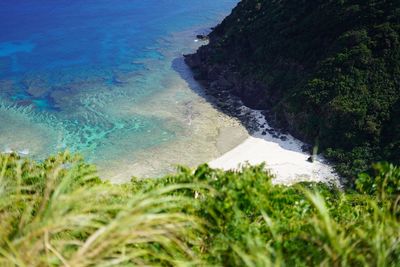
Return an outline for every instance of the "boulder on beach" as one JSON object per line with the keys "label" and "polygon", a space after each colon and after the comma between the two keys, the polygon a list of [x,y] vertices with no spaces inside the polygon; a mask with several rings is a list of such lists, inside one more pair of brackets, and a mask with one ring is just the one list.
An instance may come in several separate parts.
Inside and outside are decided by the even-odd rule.
{"label": "boulder on beach", "polygon": [[196,38],[201,41],[208,41],[209,39],[209,37],[207,35],[199,34],[195,36],[197,37]]}

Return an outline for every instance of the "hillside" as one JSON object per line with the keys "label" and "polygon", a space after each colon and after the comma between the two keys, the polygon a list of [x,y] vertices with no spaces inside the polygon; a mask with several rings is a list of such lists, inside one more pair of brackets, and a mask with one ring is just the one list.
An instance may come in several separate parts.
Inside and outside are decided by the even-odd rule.
{"label": "hillside", "polygon": [[192,67],[196,78],[205,84],[209,92],[221,100],[232,94],[240,97],[250,107],[268,110],[269,117],[278,127],[286,129],[298,138],[318,147],[332,161],[336,163],[337,170],[346,177],[354,179],[359,172],[367,169],[373,161],[388,160],[396,163],[400,161],[400,2],[379,0],[303,1],[243,0],[224,21],[211,32],[209,44],[200,48],[197,53],[186,57],[186,62]]}
{"label": "hillside", "polygon": [[113,185],[98,179],[94,166],[90,166],[80,158],[66,153],[62,153],[39,163],[13,155],[0,155],[0,266],[175,266],[397,266],[400,261],[399,201],[400,185],[400,168],[385,164],[375,165],[375,176],[361,175],[357,181],[357,189],[344,192],[321,184],[299,184],[289,187],[271,184],[271,176],[262,166],[245,168],[238,172],[225,172],[211,169],[205,165],[194,171],[183,168],[175,175],[157,179],[133,179],[129,184]]}

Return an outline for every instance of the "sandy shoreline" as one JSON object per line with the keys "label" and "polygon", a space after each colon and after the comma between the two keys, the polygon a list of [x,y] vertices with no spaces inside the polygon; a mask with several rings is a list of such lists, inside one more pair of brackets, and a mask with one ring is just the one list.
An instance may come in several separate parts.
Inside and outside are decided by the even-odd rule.
{"label": "sandy shoreline", "polygon": [[246,140],[228,152],[217,158],[209,162],[210,167],[226,170],[236,170],[247,164],[254,165],[265,163],[267,168],[276,176],[273,182],[287,185],[302,181],[307,181],[333,183],[339,186],[339,178],[330,165],[324,160],[322,156],[317,156],[313,163],[306,160],[311,156],[301,150],[303,143],[290,135],[282,135],[278,137],[274,134],[267,131],[266,129],[271,129],[261,112],[253,110],[243,107],[243,109],[255,116],[262,128],[249,136]]}
{"label": "sandy shoreline", "polygon": [[[193,54],[185,55],[185,62],[195,73],[194,77],[202,86],[216,108],[229,115],[238,118],[250,133],[249,137],[233,149],[208,163],[211,167],[226,170],[235,170],[247,163],[253,165],[264,163],[276,177],[275,183],[292,184],[301,181],[327,182],[339,185],[339,178],[330,165],[320,156],[314,156],[314,162],[308,162],[310,154],[303,152],[302,146],[306,145],[289,134],[283,134],[269,126],[262,112],[244,107],[243,103],[249,106],[267,109],[266,105],[260,105],[259,100],[260,96],[257,91],[267,90],[257,81],[249,77],[241,77],[238,70],[231,61],[226,64],[216,63],[212,60],[206,60],[214,57],[212,46],[206,45],[199,48],[197,52]],[[211,44],[218,36],[209,35]],[[254,90],[259,87],[263,89]],[[257,125],[261,126],[259,131]]]}

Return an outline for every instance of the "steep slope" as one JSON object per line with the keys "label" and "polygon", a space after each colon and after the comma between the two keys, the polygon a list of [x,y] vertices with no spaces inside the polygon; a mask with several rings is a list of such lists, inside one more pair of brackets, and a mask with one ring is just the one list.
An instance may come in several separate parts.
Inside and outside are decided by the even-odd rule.
{"label": "steep slope", "polygon": [[214,29],[210,36],[210,43],[206,46],[201,47],[197,53],[186,57],[186,61],[194,70],[196,78],[203,81],[213,95],[220,95],[226,92],[239,96],[249,107],[268,109],[278,125],[287,129],[297,137],[318,146],[332,160],[336,162],[339,172],[348,177],[366,169],[372,161],[387,160],[399,163],[400,155],[400,106],[399,101],[400,83],[400,1],[368,0],[324,0],[283,1],[269,0],[243,0],[223,22]]}

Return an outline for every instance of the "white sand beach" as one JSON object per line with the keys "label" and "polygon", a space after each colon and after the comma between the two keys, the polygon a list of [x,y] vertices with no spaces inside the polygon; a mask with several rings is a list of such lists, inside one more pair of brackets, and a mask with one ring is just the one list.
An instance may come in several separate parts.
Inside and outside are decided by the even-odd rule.
{"label": "white sand beach", "polygon": [[258,118],[259,124],[265,126],[247,138],[244,142],[225,154],[209,163],[210,167],[227,170],[235,170],[246,164],[255,165],[265,163],[267,168],[276,176],[273,182],[287,185],[302,181],[326,182],[333,183],[339,186],[339,180],[332,167],[324,160],[322,156],[316,156],[313,163],[306,160],[311,156],[301,150],[303,143],[290,135],[280,135],[279,137],[275,134],[267,131],[270,127],[261,112],[243,108],[245,112],[250,112]]}

